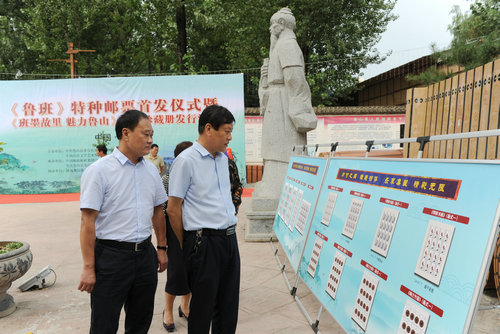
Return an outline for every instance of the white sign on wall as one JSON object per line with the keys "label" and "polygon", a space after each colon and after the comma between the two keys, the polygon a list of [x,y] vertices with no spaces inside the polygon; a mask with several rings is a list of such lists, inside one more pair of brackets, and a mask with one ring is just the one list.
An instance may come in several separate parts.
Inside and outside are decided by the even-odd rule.
{"label": "white sign on wall", "polygon": [[[354,116],[319,116],[316,129],[307,133],[307,141],[309,145],[341,142],[374,140],[387,139],[400,139],[400,126],[405,123],[405,115],[358,115]],[[263,116],[245,116],[245,140],[246,160],[247,164],[262,164],[261,149],[262,128]],[[366,150],[365,145],[358,146],[339,146],[337,151]],[[385,145],[376,145],[371,149],[394,149],[398,148],[397,144],[389,144]],[[318,152],[329,152],[330,148],[318,148]]]}

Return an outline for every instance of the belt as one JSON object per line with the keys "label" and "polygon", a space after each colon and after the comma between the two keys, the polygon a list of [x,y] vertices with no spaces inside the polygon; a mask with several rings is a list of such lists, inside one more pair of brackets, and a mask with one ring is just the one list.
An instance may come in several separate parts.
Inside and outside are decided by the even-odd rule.
{"label": "belt", "polygon": [[110,247],[126,250],[131,250],[136,251],[136,252],[145,250],[149,245],[151,240],[151,236],[146,239],[142,241],[137,243],[131,242],[125,242],[113,240],[105,239],[96,239],[96,243],[97,242]]}
{"label": "belt", "polygon": [[236,233],[236,225],[232,225],[234,226],[231,226],[226,229],[216,229],[204,228],[200,230],[184,231],[187,233],[201,233],[202,236],[228,236],[232,235]]}

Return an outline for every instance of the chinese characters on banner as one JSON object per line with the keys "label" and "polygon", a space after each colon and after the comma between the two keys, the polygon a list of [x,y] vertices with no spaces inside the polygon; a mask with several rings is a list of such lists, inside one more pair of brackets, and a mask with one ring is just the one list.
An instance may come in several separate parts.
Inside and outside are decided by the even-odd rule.
{"label": "chinese characters on banner", "polygon": [[93,127],[114,125],[119,114],[131,109],[136,109],[148,114],[153,124],[196,124],[202,110],[207,106],[218,103],[217,97],[203,97],[190,100],[179,98],[173,98],[169,100],[162,98],[151,101],[147,99],[118,101],[116,100],[72,101],[69,112],[65,112],[63,104],[59,101],[35,103],[30,102],[14,103],[11,109],[15,117],[12,123],[13,128],[46,128],[67,126],[68,127]]}
{"label": "chinese characters on banner", "polygon": [[229,109],[235,118],[235,122],[230,145],[241,179],[245,182],[245,168],[243,74],[222,75],[142,77],[48,80],[22,80],[0,81],[0,194],[36,194],[75,193],[79,192],[81,173],[98,158],[95,146],[105,144],[110,155],[119,142],[114,129],[120,114],[131,109],[137,109],[148,115],[154,130],[153,142],[159,145],[159,156],[163,158],[167,171],[173,160],[174,147],[181,141],[195,141],[198,136],[198,120],[203,109],[210,105],[219,104]]}

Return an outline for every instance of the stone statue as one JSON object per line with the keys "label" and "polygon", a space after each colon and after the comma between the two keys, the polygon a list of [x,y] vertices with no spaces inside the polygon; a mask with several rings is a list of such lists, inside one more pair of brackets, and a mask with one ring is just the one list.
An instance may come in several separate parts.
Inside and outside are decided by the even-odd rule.
{"label": "stone statue", "polygon": [[270,24],[271,41],[269,58],[264,59],[259,86],[260,111],[263,116],[262,141],[262,155],[265,167],[262,182],[257,184],[254,196],[278,200],[286,173],[293,146],[306,144],[307,132],[316,128],[317,119],[312,107],[310,90],[305,77],[305,69],[303,55],[298,45],[294,31],[296,24],[295,18],[289,8],[282,8],[271,17]]}

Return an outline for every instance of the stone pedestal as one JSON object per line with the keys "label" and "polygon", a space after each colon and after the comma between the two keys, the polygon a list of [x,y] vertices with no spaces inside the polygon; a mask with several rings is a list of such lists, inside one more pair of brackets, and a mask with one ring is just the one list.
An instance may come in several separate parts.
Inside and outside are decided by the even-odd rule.
{"label": "stone pedestal", "polygon": [[247,222],[245,236],[245,241],[256,242],[269,242],[273,237],[273,240],[277,240],[272,228],[274,222],[275,216],[276,211],[251,211],[246,211]]}
{"label": "stone pedestal", "polygon": [[11,283],[9,283],[0,286],[0,318],[4,317],[11,314],[12,313],[16,310],[16,305],[13,298],[10,294],[7,293],[7,290],[11,287]]}
{"label": "stone pedestal", "polygon": [[[262,199],[262,201],[254,201],[252,204],[252,209],[257,211],[276,210],[278,206],[279,199],[281,194],[282,188],[288,169],[288,162],[284,162],[269,160],[264,160],[264,168],[262,180],[255,185],[255,190],[252,197],[255,199]],[[272,202],[268,202],[268,200],[272,200]],[[268,207],[272,204],[271,208]]]}
{"label": "stone pedestal", "polygon": [[288,164],[286,163],[274,161],[264,161],[264,174],[262,180],[255,185],[255,190],[252,196],[252,202],[249,210],[245,211],[248,219],[245,238],[246,241],[268,241],[272,238],[276,239],[272,228],[279,203],[283,182],[286,175]]}

